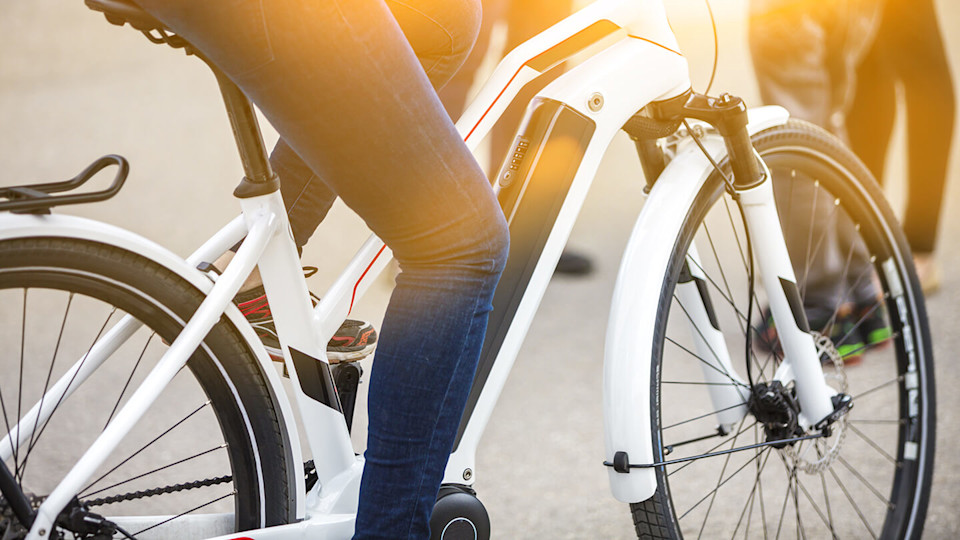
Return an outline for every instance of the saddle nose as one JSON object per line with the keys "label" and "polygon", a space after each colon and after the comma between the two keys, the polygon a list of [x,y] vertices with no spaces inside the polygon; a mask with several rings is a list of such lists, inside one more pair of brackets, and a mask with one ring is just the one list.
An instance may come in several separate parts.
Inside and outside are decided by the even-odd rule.
{"label": "saddle nose", "polygon": [[151,32],[155,30],[170,33],[162,22],[158,20],[130,0],[84,0],[87,7],[95,11],[102,12],[110,23],[120,26],[129,23],[133,28],[145,32]]}

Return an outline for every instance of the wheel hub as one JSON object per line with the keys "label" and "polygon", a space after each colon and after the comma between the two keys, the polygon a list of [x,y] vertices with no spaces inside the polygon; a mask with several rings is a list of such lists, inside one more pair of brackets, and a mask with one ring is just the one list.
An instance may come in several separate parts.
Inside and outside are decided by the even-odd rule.
{"label": "wheel hub", "polygon": [[834,400],[835,412],[815,427],[823,436],[813,441],[776,443],[776,441],[801,437],[806,434],[799,422],[800,407],[794,386],[783,386],[780,381],[763,382],[755,385],[748,403],[749,410],[764,427],[767,442],[771,442],[773,447],[782,450],[798,469],[810,474],[819,474],[836,460],[846,434],[847,421],[846,413],[850,406],[849,399],[846,395],[848,385],[842,357],[830,339],[817,332],[812,332],[819,357],[825,367],[831,367],[832,371],[825,372],[825,379],[834,387],[839,387],[839,392]]}
{"label": "wheel hub", "polygon": [[[755,385],[748,403],[749,410],[764,427],[767,442],[773,442],[803,436],[803,430],[799,424],[799,405],[793,387],[784,387],[780,381],[773,381],[759,383]],[[786,443],[772,444],[774,448],[781,449],[792,443]]]}

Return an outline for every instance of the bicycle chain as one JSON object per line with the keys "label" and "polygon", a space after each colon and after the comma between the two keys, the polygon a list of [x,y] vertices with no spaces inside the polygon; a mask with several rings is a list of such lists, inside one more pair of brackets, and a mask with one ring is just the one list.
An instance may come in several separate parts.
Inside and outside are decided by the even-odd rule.
{"label": "bicycle chain", "polygon": [[[113,503],[133,500],[205,487],[226,483],[233,480],[232,476],[227,475],[219,477],[178,484],[146,490],[133,492],[96,499],[81,501],[87,507],[99,506]],[[313,460],[310,460],[304,463],[304,469],[308,491],[316,482],[317,476]]]}
{"label": "bicycle chain", "polygon": [[228,475],[215,478],[207,479],[155,488],[147,490],[133,492],[96,499],[82,501],[83,505],[89,507],[104,505],[119,502],[134,500],[158,495],[167,494],[210,486],[217,485],[233,481],[232,476]]}

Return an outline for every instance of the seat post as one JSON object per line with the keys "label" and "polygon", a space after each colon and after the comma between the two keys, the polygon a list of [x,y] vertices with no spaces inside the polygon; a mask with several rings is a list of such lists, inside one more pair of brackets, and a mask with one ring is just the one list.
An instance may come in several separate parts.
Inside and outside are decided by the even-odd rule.
{"label": "seat post", "polygon": [[243,198],[271,193],[279,189],[279,182],[270,165],[267,153],[252,104],[238,86],[216,67],[207,62],[216,76],[225,104],[244,170],[245,177],[235,191],[233,195]]}

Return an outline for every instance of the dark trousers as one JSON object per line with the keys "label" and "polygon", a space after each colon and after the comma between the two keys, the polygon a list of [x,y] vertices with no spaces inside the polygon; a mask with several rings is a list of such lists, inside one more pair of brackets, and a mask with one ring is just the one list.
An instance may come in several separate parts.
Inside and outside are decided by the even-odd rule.
{"label": "dark trousers", "polygon": [[847,122],[851,146],[879,181],[883,179],[885,161],[897,110],[896,87],[902,87],[906,115],[908,168],[906,210],[902,224],[913,252],[931,253],[935,246],[955,117],[955,99],[954,88],[932,0],[884,0],[880,23],[874,40],[856,71],[857,87]]}

